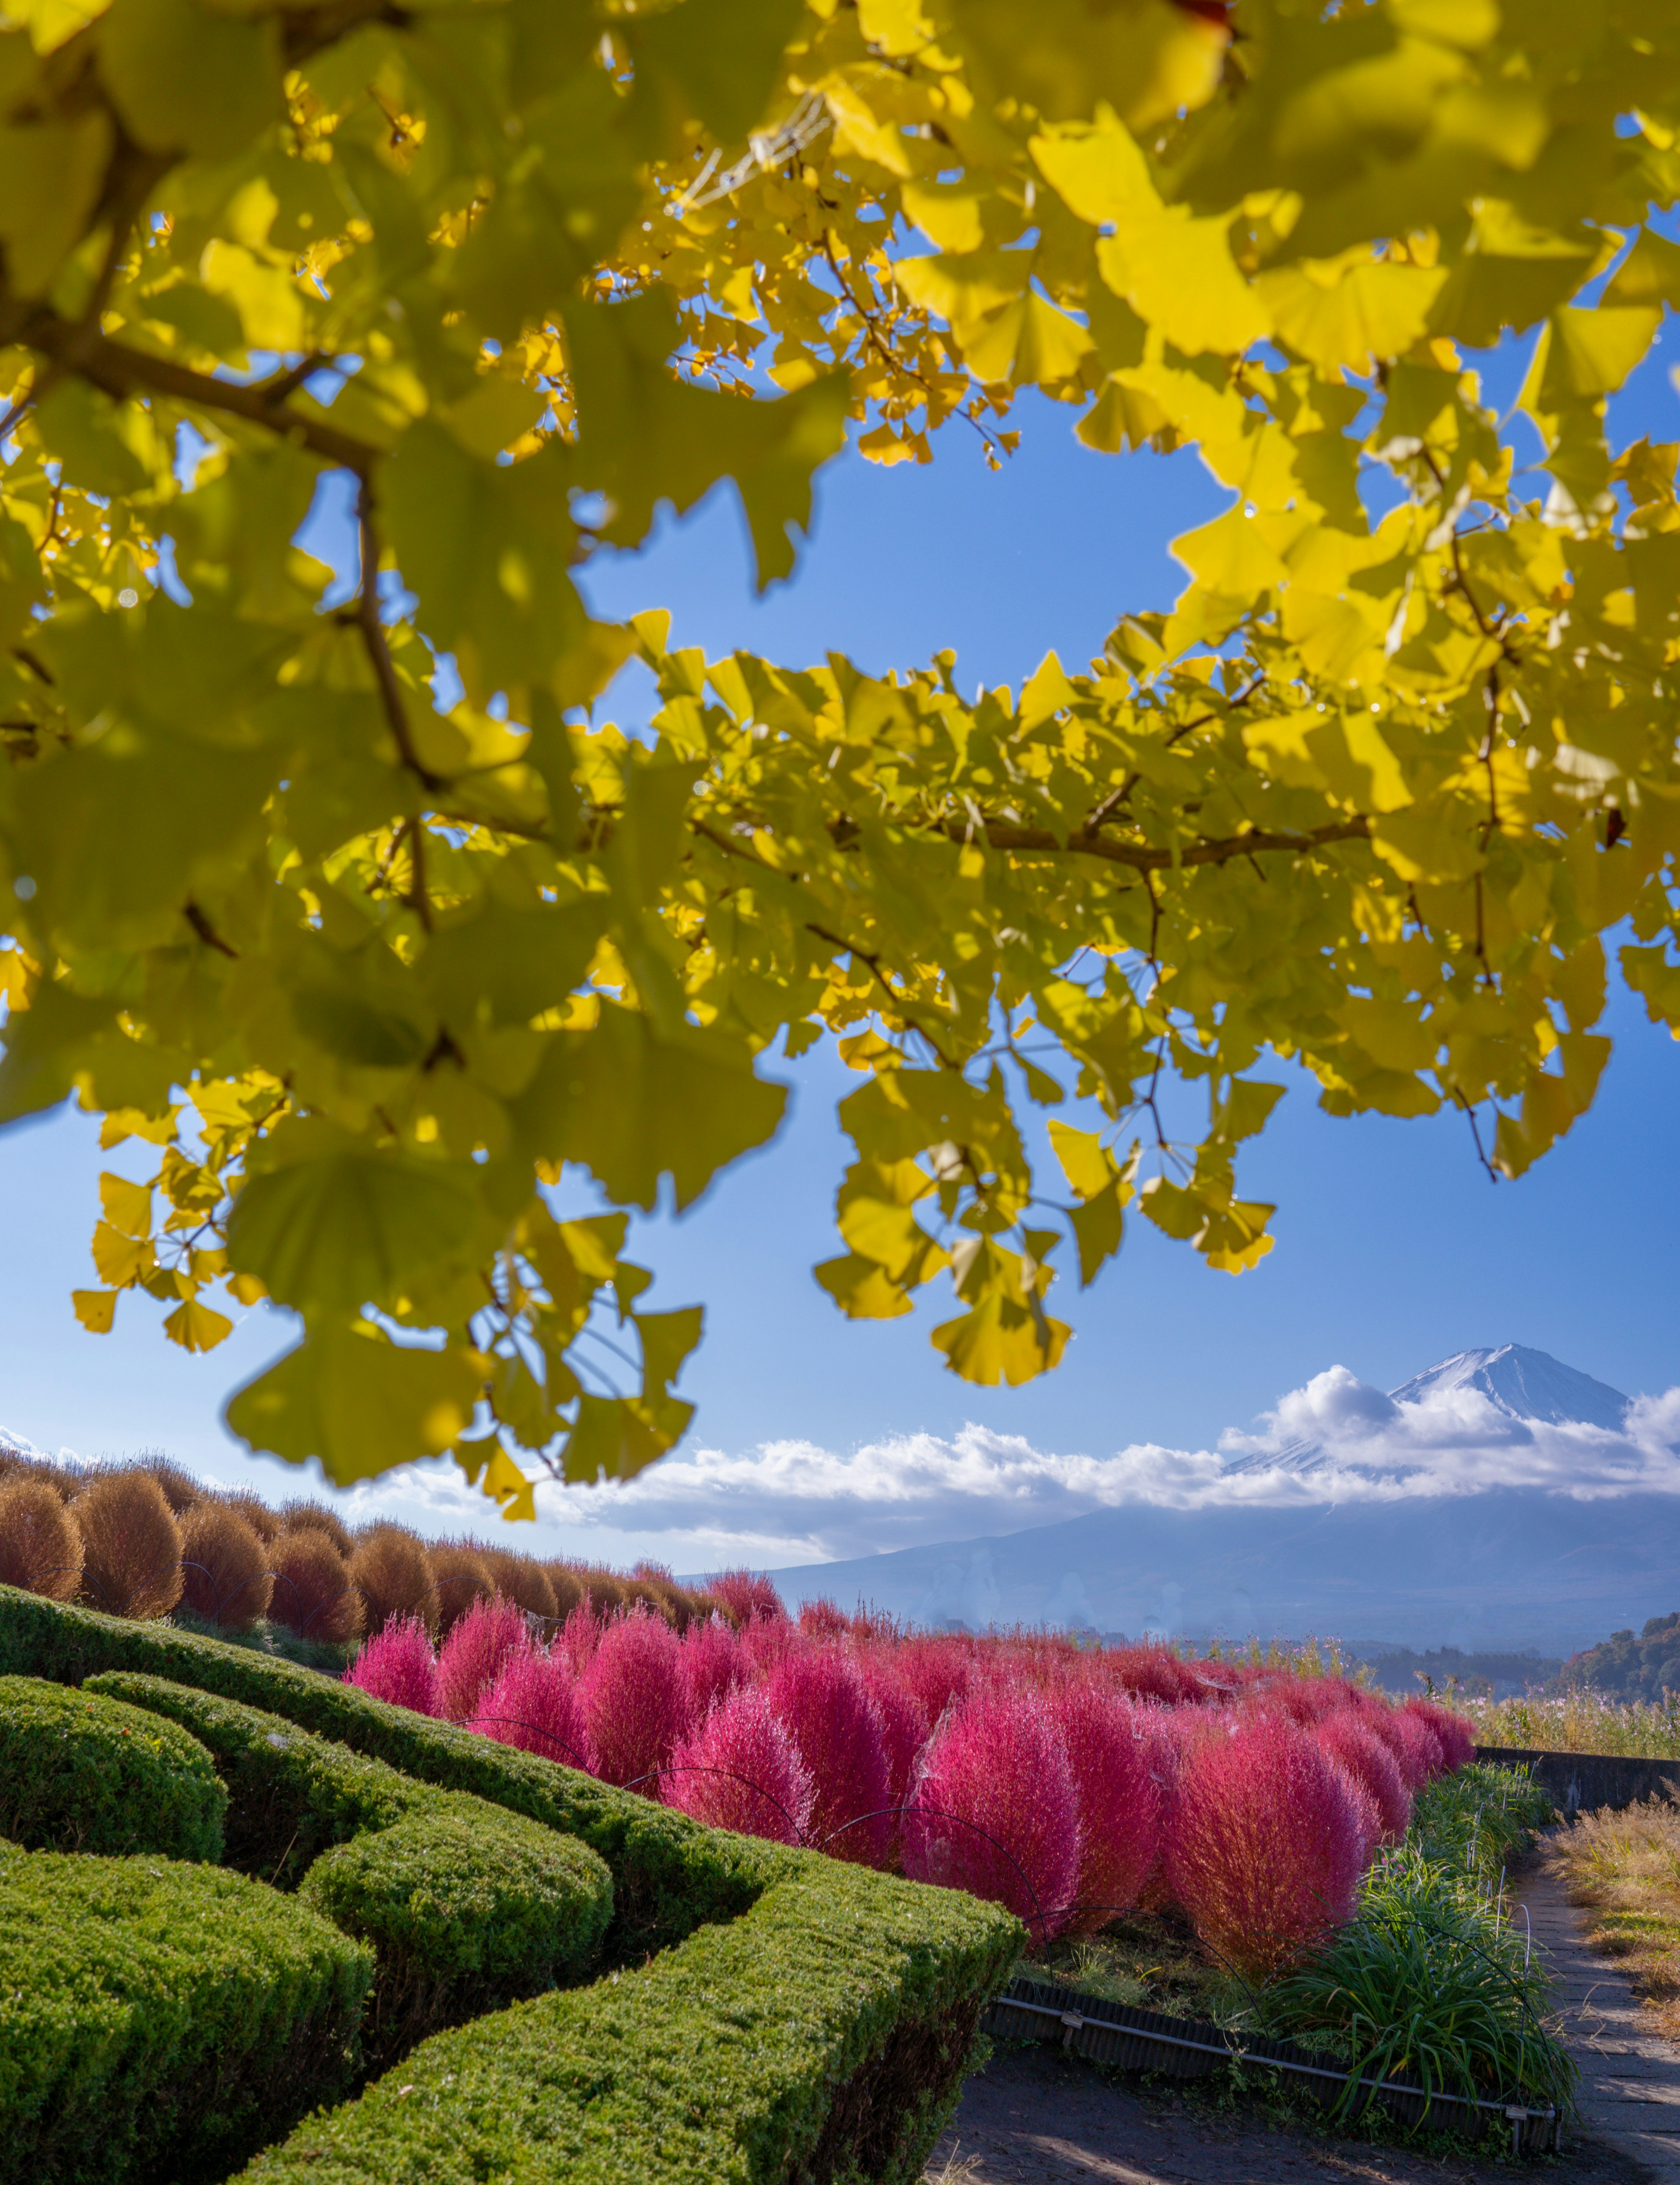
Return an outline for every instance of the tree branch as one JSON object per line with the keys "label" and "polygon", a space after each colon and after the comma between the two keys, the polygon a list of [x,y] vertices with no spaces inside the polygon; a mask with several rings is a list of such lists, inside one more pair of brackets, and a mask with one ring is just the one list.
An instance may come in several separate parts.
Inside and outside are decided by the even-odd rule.
{"label": "tree branch", "polygon": [[425,766],[413,742],[403,696],[379,613],[378,593],[378,546],[372,521],[373,505],[371,485],[363,477],[356,503],[361,584],[356,606],[356,619],[375,677],[387,721],[404,763],[427,791],[434,792],[446,785],[445,780]]}
{"label": "tree branch", "polygon": [[[983,839],[994,848],[1044,853],[1087,855],[1142,872],[1166,871],[1179,867],[1218,864],[1263,852],[1280,851],[1299,854],[1341,842],[1369,839],[1372,821],[1361,815],[1305,831],[1249,830],[1231,837],[1205,839],[1188,843],[1177,851],[1110,841],[1080,830],[1064,840],[1049,830],[982,820]],[[972,822],[952,820],[934,823],[934,830],[957,844],[972,839]]]}
{"label": "tree branch", "polygon": [[142,392],[154,393],[216,413],[238,417],[302,445],[329,464],[350,470],[365,483],[382,450],[339,429],[324,420],[308,416],[285,407],[285,374],[266,384],[243,385],[219,379],[109,339],[92,328],[76,327],[48,310],[32,315],[18,338],[61,370],[75,372],[119,400]]}

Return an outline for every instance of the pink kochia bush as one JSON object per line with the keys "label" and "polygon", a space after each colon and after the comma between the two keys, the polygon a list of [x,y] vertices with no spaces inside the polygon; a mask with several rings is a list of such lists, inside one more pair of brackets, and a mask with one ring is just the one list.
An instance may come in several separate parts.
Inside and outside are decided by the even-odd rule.
{"label": "pink kochia bush", "polygon": [[475,1712],[481,1693],[494,1681],[511,1657],[532,1650],[524,1611],[502,1595],[478,1600],[452,1624],[437,1658],[439,1710],[451,1720],[465,1723]]}
{"label": "pink kochia bush", "polygon": [[791,1739],[774,1714],[763,1688],[739,1688],[720,1700],[696,1730],[677,1742],[661,1783],[664,1802],[703,1824],[791,1844],[807,1841],[813,1798],[813,1779]]}
{"label": "pink kochia bush", "polygon": [[1078,1901],[1066,1924],[1069,1932],[1095,1933],[1137,1901],[1156,1863],[1161,1847],[1162,1789],[1151,1769],[1151,1748],[1139,1724],[1139,1708],[1089,1679],[1068,1678],[1050,1688],[1045,1705],[1067,1753],[1080,1813],[1081,1854],[1074,1895]]}
{"label": "pink kochia bush", "polygon": [[859,1864],[881,1864],[893,1833],[889,1770],[880,1716],[857,1666],[840,1648],[828,1646],[789,1651],[764,1686],[771,1711],[785,1729],[813,1780],[815,1791],[809,1825],[812,1842],[838,1858]]}
{"label": "pink kochia bush", "polygon": [[905,1632],[885,1618],[816,1603],[792,1621],[766,1579],[737,1572],[712,1584],[709,1603],[680,1633],[652,1597],[620,1607],[606,1582],[557,1623],[490,1595],[459,1618],[437,1656],[419,1619],[391,1621],[364,1646],[346,1679],[372,1695],[636,1790],[703,1823],[797,1844],[1004,1902],[1026,1921],[1035,1945],[1059,1932],[1098,1932],[1123,1908],[1179,1908],[1210,1949],[1255,1978],[1289,1964],[1352,1912],[1359,1877],[1380,1846],[1404,1834],[1417,1791],[1475,1756],[1469,1725],[1448,1708],[1421,1698],[1397,1705],[1339,1678],[1217,1659],[1192,1663],[1159,1646],[1084,1647],[1057,1635]]}
{"label": "pink kochia bush", "polygon": [[1441,1739],[1432,1726],[1419,1714],[1404,1707],[1373,1712],[1364,1718],[1392,1752],[1408,1790],[1414,1792],[1446,1769]]}
{"label": "pink kochia bush", "polygon": [[1081,1830],[1077,1786],[1062,1739],[1048,1707],[1039,1695],[997,1684],[977,1691],[944,1718],[924,1758],[904,1832],[904,1864],[910,1878],[970,1892],[1004,1904],[1026,1923],[1033,1942],[1046,1941],[1065,1925],[1077,1897],[1081,1862]]}
{"label": "pink kochia bush", "polygon": [[680,1640],[681,1662],[686,1701],[692,1718],[702,1721],[715,1702],[749,1678],[749,1666],[739,1652],[734,1632],[715,1616],[705,1621],[692,1622]]}
{"label": "pink kochia bush", "polygon": [[1443,1769],[1451,1773],[1475,1760],[1476,1750],[1474,1733],[1466,1718],[1436,1703],[1415,1696],[1403,1702],[1398,1713],[1419,1718],[1434,1733],[1442,1747]]}
{"label": "pink kochia bush", "polygon": [[1366,1850],[1364,1822],[1343,1774],[1311,1735],[1276,1714],[1263,1713],[1196,1741],[1183,1756],[1175,1790],[1165,1873],[1172,1894],[1192,1920],[1198,1935],[1244,1975],[1265,1978],[1286,1965],[1352,1916]]}
{"label": "pink kochia bush", "polygon": [[484,1688],[467,1728],[501,1742],[572,1768],[595,1772],[595,1760],[577,1685],[564,1661],[532,1650],[512,1652],[492,1683]]}
{"label": "pink kochia bush", "polygon": [[343,1680],[381,1700],[427,1716],[438,1715],[437,1665],[429,1636],[417,1616],[392,1619],[362,1646],[354,1663],[343,1673]]}
{"label": "pink kochia bush", "polygon": [[[621,1786],[657,1776],[691,1722],[680,1644],[671,1625],[640,1604],[608,1624],[580,1685],[585,1718],[600,1776]],[[658,1796],[657,1784],[650,1780],[644,1785],[650,1797]]]}
{"label": "pink kochia bush", "polygon": [[1379,1824],[1379,1840],[1398,1841],[1411,1820],[1411,1796],[1392,1751],[1365,1719],[1349,1707],[1328,1715],[1319,1724],[1315,1734],[1321,1748],[1360,1785],[1375,1807]]}

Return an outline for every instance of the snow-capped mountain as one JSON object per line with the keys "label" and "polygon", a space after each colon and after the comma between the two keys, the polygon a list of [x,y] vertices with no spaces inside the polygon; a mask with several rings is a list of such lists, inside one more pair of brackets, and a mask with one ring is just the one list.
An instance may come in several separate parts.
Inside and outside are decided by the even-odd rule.
{"label": "snow-capped mountain", "polygon": [[1191,1507],[1139,1495],[1067,1522],[774,1573],[790,1602],[826,1595],[848,1607],[860,1598],[916,1622],[1078,1626],[1137,1635],[1330,1635],[1421,1646],[1510,1647],[1564,1654],[1680,1606],[1680,1477],[1672,1399],[1636,1401],[1543,1352],[1507,1344],[1457,1353],[1386,1394],[1335,1367],[1280,1405],[1263,1434],[1229,1436],[1220,1480]]}
{"label": "snow-capped mountain", "polygon": [[[1374,1428],[1387,1423],[1403,1407],[1459,1411],[1485,1431],[1489,1422],[1476,1416],[1484,1409],[1493,1412],[1506,1439],[1520,1441],[1528,1422],[1597,1427],[1612,1433],[1622,1431],[1630,1400],[1626,1395],[1543,1352],[1508,1344],[1456,1353],[1387,1392],[1386,1402],[1369,1405],[1367,1413]],[[1296,1437],[1274,1450],[1248,1450],[1229,1461],[1230,1471],[1238,1473],[1278,1468],[1308,1474],[1331,1462],[1331,1452],[1317,1439]],[[1336,1452],[1339,1461],[1358,1464],[1358,1454],[1344,1447]]]}

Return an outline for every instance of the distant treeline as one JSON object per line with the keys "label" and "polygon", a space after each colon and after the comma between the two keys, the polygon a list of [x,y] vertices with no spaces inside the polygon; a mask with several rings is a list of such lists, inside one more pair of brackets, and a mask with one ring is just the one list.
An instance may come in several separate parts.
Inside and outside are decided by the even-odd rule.
{"label": "distant treeline", "polygon": [[1617,1701],[1661,1702],[1666,1691],[1680,1694],[1680,1612],[1648,1619],[1637,1638],[1631,1628],[1611,1635],[1610,1639],[1561,1664],[1550,1688],[1555,1693],[1587,1689]]}
{"label": "distant treeline", "polygon": [[1533,1688],[1548,1685],[1566,1667],[1560,1658],[1541,1657],[1534,1648],[1518,1651],[1469,1651],[1450,1647],[1419,1652],[1409,1649],[1371,1650],[1352,1653],[1350,1657],[1364,1664],[1376,1685],[1386,1690],[1410,1692],[1424,1689],[1426,1682],[1440,1691],[1453,1684],[1468,1695],[1498,1697],[1520,1696]]}

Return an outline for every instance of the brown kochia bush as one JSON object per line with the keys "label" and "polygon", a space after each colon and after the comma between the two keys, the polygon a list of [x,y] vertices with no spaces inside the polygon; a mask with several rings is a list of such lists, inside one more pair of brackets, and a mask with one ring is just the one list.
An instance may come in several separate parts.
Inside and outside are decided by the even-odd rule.
{"label": "brown kochia bush", "polygon": [[576,1568],[563,1562],[550,1562],[544,1566],[556,1599],[556,1617],[562,1623],[587,1596]]}
{"label": "brown kochia bush", "polygon": [[438,1593],[440,1631],[445,1635],[479,1599],[490,1599],[497,1589],[490,1567],[478,1551],[460,1542],[447,1541],[432,1544],[428,1555]]}
{"label": "brown kochia bush", "polygon": [[204,1489],[183,1470],[162,1456],[145,1456],[139,1460],[136,1468],[147,1472],[157,1480],[173,1513],[179,1518],[182,1513],[208,1499]]}
{"label": "brown kochia bush", "polygon": [[104,1612],[144,1620],[166,1615],[180,1600],[182,1584],[180,1532],[158,1480],[143,1470],[129,1469],[96,1475],[73,1502],[72,1513],[84,1545],[84,1563],[79,1599]]}
{"label": "brown kochia bush", "polygon": [[0,1446],[0,1484],[22,1479],[51,1487],[65,1504],[71,1500],[87,1484],[86,1476],[47,1460],[26,1456],[9,1446]]}
{"label": "brown kochia bush", "polygon": [[497,1592],[531,1614],[552,1621],[558,1612],[555,1590],[545,1568],[531,1558],[508,1550],[473,1542],[476,1555],[489,1567]]}
{"label": "brown kochia bush", "polygon": [[207,1499],[186,1511],[180,1518],[182,1603],[206,1621],[230,1629],[246,1630],[267,1615],[274,1584],[267,1546],[240,1512]]}
{"label": "brown kochia bush", "polygon": [[425,1541],[408,1528],[390,1522],[371,1524],[356,1537],[349,1573],[363,1601],[365,1630],[372,1637],[392,1619],[414,1615],[434,1638],[440,1625],[440,1601]]}
{"label": "brown kochia bush", "polygon": [[54,1600],[69,1601],[76,1595],[81,1578],[83,1551],[80,1534],[51,1484],[19,1474],[0,1485],[0,1582]]}
{"label": "brown kochia bush", "polygon": [[354,1544],[350,1532],[337,1514],[325,1506],[307,1499],[293,1499],[283,1504],[279,1512],[282,1530],[295,1532],[311,1528],[326,1535],[340,1557],[347,1560],[353,1552]]}
{"label": "brown kochia bush", "polygon": [[244,1521],[265,1544],[277,1538],[283,1527],[282,1517],[251,1489],[233,1491],[214,1498],[221,1506],[232,1511]]}
{"label": "brown kochia bush", "polygon": [[302,1523],[282,1533],[266,1551],[274,1572],[270,1618],[305,1638],[340,1645],[357,1639],[363,1630],[364,1607],[361,1595],[352,1582],[349,1565],[324,1529]]}
{"label": "brown kochia bush", "polygon": [[627,1582],[609,1571],[596,1568],[585,1567],[578,1569],[576,1573],[592,1612],[599,1618],[605,1619],[628,1605],[630,1599]]}

